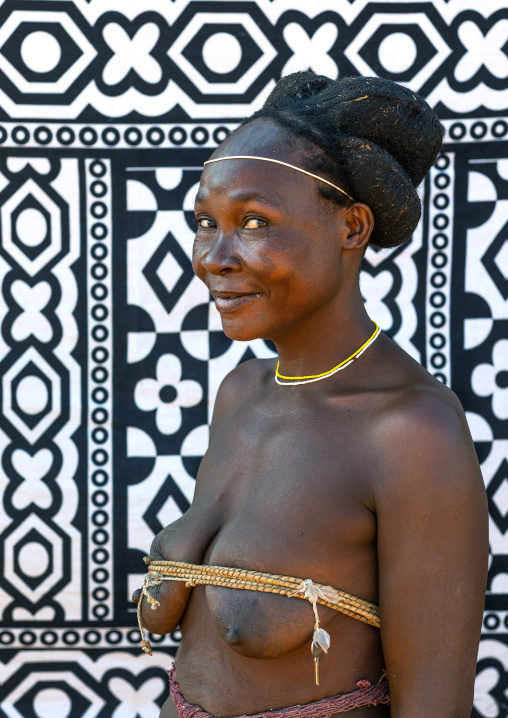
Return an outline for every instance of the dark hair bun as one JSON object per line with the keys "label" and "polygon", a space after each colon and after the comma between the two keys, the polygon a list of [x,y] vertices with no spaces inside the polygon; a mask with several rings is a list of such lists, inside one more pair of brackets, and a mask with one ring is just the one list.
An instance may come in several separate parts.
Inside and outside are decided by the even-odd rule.
{"label": "dark hair bun", "polygon": [[[442,143],[443,131],[436,114],[424,100],[412,91],[390,80],[371,77],[344,77],[337,81],[309,72],[299,72],[287,76],[279,81],[261,110],[246,121],[261,117],[270,117],[296,135],[307,139],[322,151],[311,153],[309,162],[313,170],[340,184],[353,198],[370,206],[374,214],[376,224],[370,241],[378,247],[396,246],[409,239],[420,219],[421,207],[416,189],[434,163]],[[323,195],[342,203],[344,197],[329,188],[320,190]]]}

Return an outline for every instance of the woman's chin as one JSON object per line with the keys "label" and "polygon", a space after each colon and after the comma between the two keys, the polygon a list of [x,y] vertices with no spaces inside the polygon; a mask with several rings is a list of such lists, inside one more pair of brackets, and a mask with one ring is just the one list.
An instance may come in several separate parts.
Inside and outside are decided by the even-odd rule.
{"label": "woman's chin", "polygon": [[250,341],[261,338],[264,338],[264,333],[252,326],[247,326],[239,322],[228,320],[227,318],[221,317],[222,321],[222,328],[225,335],[229,338],[236,341]]}

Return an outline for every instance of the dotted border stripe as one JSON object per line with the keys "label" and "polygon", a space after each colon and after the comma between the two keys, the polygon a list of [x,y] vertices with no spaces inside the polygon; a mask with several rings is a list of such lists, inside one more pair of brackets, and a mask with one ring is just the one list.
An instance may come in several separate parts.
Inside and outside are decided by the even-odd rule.
{"label": "dotted border stripe", "polygon": [[112,346],[112,223],[111,219],[112,205],[111,164],[109,160],[99,159],[90,159],[85,162],[86,174],[87,230],[88,366],[88,563],[89,598],[88,619],[94,621],[113,618],[113,574],[105,567],[112,562],[113,551],[112,432]]}
{"label": "dotted border stripe", "polygon": [[[224,140],[228,133],[237,128],[237,123],[187,123],[175,124],[167,123],[154,125],[117,123],[113,124],[87,124],[52,122],[43,123],[37,122],[8,122],[0,124],[0,145],[6,147],[29,148],[35,147],[44,148],[115,149],[125,149],[136,148],[145,149],[182,147],[187,148],[195,147],[214,148]],[[508,140],[508,120],[503,116],[484,118],[466,118],[458,120],[444,119],[442,123],[445,129],[445,141],[448,145],[467,142],[489,142],[499,140]]]}
{"label": "dotted border stripe", "polygon": [[36,147],[49,149],[62,148],[106,150],[173,148],[193,148],[197,147],[216,148],[238,124],[205,124],[193,123],[150,125],[117,124],[95,124],[91,125],[68,123],[1,123],[0,128],[0,144],[5,147],[28,148]]}
{"label": "dotted border stripe", "polygon": [[445,120],[442,121],[445,131],[445,143],[450,144],[465,142],[487,142],[499,140],[508,140],[508,122],[506,117],[500,116],[500,117],[477,119]]}
{"label": "dotted border stripe", "polygon": [[[139,630],[133,625],[128,627],[88,628],[76,627],[71,624],[65,628],[51,629],[47,627],[39,628],[11,628],[0,631],[0,648],[19,649],[38,649],[42,648],[71,649],[88,649],[139,648],[140,636]],[[162,646],[165,648],[179,645],[182,637],[178,629],[171,634],[162,636],[149,634],[154,647]]]}
{"label": "dotted border stripe", "polygon": [[427,369],[437,378],[449,387],[451,383],[450,333],[451,271],[453,231],[454,175],[454,153],[444,153],[438,159],[430,174],[429,211],[429,237],[426,279],[426,359]]}

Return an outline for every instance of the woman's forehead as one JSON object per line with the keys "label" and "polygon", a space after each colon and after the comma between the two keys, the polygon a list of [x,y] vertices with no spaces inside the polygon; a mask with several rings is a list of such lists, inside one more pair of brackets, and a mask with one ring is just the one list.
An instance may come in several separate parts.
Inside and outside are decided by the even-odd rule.
{"label": "woman's forehead", "polygon": [[[295,171],[278,166],[270,162],[251,161],[240,159],[224,159],[223,161],[207,164],[203,172],[196,201],[203,201],[212,193],[223,192],[232,197],[244,197],[257,195],[261,198],[272,198],[278,205],[288,192],[297,192],[301,179]],[[263,118],[254,121],[241,128],[223,142],[210,158],[218,160],[222,157],[241,156],[263,157],[280,160],[298,166],[302,164],[302,149],[299,143],[273,120]]]}

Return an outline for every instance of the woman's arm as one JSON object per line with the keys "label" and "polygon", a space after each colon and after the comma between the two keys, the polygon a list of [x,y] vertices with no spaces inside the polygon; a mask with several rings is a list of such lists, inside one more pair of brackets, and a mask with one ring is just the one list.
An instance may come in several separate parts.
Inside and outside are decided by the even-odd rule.
{"label": "woman's arm", "polygon": [[382,431],[382,452],[378,464],[380,471],[376,479],[375,501],[378,524],[379,575],[382,643],[391,690],[393,718],[468,718],[472,708],[474,679],[486,584],[488,551],[488,515],[485,491],[474,449],[461,407],[450,397],[443,398],[415,392],[415,396],[385,422]]}

